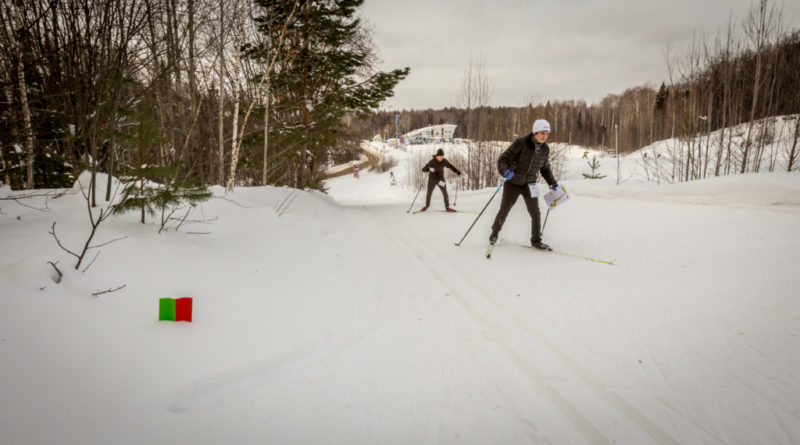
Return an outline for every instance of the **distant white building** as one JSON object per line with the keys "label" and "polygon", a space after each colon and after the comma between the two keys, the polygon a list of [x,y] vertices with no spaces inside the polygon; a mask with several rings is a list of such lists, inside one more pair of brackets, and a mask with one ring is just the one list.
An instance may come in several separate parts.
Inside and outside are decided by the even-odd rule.
{"label": "distant white building", "polygon": [[417,144],[439,142],[454,142],[454,133],[457,125],[453,124],[442,124],[421,128],[407,133],[402,136],[402,142],[405,144]]}

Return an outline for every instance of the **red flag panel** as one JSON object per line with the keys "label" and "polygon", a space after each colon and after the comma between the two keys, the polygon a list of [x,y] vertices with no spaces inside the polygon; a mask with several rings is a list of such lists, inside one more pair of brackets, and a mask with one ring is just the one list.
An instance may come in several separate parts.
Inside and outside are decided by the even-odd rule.
{"label": "red flag panel", "polygon": [[183,298],[179,298],[175,300],[175,321],[185,321],[192,322],[192,298],[188,297]]}

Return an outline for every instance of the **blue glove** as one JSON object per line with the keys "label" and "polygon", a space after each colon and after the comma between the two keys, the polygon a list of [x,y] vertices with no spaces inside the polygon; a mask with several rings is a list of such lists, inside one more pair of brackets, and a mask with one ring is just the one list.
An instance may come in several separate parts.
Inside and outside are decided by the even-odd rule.
{"label": "blue glove", "polygon": [[515,173],[509,169],[508,169],[503,173],[503,177],[507,180],[511,180],[515,175]]}
{"label": "blue glove", "polygon": [[555,185],[554,183],[551,187],[550,186],[551,190],[555,190],[557,188],[555,187],[559,187],[558,186],[557,182]]}

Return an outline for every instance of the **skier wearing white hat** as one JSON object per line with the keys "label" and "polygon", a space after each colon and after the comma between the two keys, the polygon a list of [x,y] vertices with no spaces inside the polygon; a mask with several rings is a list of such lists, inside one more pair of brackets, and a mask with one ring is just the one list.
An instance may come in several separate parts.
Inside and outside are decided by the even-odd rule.
{"label": "skier wearing white hat", "polygon": [[492,230],[489,240],[492,245],[496,242],[500,231],[508,214],[520,195],[523,197],[532,222],[531,233],[531,243],[532,247],[545,250],[553,250],[542,242],[540,227],[540,212],[538,204],[538,191],[535,186],[540,172],[550,187],[554,188],[558,185],[553,175],[549,161],[549,148],[546,142],[550,132],[550,123],[543,119],[538,119],[533,122],[532,133],[517,139],[501,154],[498,160],[498,171],[506,180],[504,187],[500,208],[492,226]]}

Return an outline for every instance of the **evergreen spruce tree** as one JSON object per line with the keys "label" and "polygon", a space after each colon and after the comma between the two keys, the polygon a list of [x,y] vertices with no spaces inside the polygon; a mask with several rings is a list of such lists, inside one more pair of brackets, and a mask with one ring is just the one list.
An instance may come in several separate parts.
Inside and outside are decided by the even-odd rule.
{"label": "evergreen spruce tree", "polygon": [[159,215],[160,221],[160,231],[166,228],[170,217],[178,208],[186,204],[193,206],[210,198],[213,194],[197,180],[178,181],[174,179],[181,164],[161,165],[153,163],[155,150],[163,141],[153,114],[152,104],[146,99],[132,115],[137,122],[135,133],[131,134],[121,133],[118,138],[124,147],[128,148],[134,163],[124,166],[125,173],[121,178],[124,185],[120,200],[113,207],[113,214],[120,214],[139,210],[141,214],[141,223],[144,224],[148,215],[153,218]]}
{"label": "evergreen spruce tree", "polygon": [[[269,61],[273,50],[285,42],[292,42],[270,78],[270,92],[273,98],[276,127],[270,130],[270,144],[278,146],[295,168],[287,182],[298,187],[320,187],[318,173],[327,157],[337,150],[337,137],[344,117],[353,114],[364,116],[376,109],[382,101],[391,96],[397,83],[408,75],[410,68],[398,69],[387,72],[376,71],[373,66],[378,57],[367,32],[356,13],[364,0],[298,0],[297,4],[283,0],[256,0],[263,14],[256,20],[266,43],[245,46],[244,51],[248,57],[264,62]],[[276,41],[289,15],[293,13],[282,42]]]}
{"label": "evergreen spruce tree", "polygon": [[655,106],[655,110],[659,111],[663,111],[666,105],[669,95],[664,82],[663,81],[656,95]]}
{"label": "evergreen spruce tree", "polygon": [[589,174],[583,173],[584,178],[589,179],[601,179],[607,176],[605,175],[600,175],[596,170],[599,169],[600,165],[595,156],[593,156],[592,161],[587,163],[591,169],[591,173]]}

